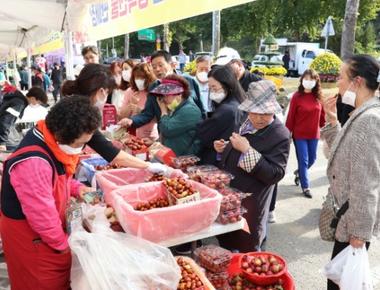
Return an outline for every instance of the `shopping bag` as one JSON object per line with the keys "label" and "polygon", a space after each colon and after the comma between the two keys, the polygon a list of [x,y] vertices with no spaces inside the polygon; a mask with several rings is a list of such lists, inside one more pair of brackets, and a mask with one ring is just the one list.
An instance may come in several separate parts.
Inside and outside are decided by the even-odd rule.
{"label": "shopping bag", "polygon": [[339,286],[341,290],[373,290],[373,286],[371,278],[371,273],[369,263],[367,250],[364,245],[362,249],[356,249],[351,246],[348,246],[326,265],[322,271],[325,276]]}
{"label": "shopping bag", "polygon": [[176,290],[181,277],[180,270],[176,262],[169,249],[160,246],[134,236],[123,233],[118,233],[111,230],[104,214],[105,207],[95,206],[92,214],[94,220],[92,226],[92,233],[87,232],[81,228],[74,230],[69,238],[69,242],[73,257],[73,262],[71,276],[71,286],[73,290],[129,290],[144,289],[151,290],[155,289],[170,290]]}
{"label": "shopping bag", "polygon": [[350,251],[349,247],[347,247],[336,256],[326,265],[322,271],[322,272],[325,276],[336,284],[339,285],[341,278],[344,266],[346,265],[347,258]]}
{"label": "shopping bag", "polygon": [[373,287],[371,277],[371,273],[369,263],[368,254],[366,249],[364,245],[359,249],[355,249],[350,246],[348,247],[349,249],[347,260],[342,273],[341,280],[339,285],[341,290],[373,290]]}

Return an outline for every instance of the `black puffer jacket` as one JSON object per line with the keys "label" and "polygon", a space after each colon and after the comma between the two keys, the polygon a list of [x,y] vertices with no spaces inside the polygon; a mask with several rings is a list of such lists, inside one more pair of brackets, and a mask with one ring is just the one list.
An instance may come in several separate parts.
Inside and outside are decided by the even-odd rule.
{"label": "black puffer jacket", "polygon": [[11,127],[14,126],[17,119],[22,117],[24,110],[28,104],[26,97],[19,91],[14,91],[16,92],[5,94],[3,100],[0,106],[0,145],[6,145]]}

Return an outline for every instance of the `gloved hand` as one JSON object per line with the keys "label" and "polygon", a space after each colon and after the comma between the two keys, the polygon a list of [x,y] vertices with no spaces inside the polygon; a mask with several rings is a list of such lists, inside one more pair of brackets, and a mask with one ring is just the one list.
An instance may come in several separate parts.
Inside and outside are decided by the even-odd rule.
{"label": "gloved hand", "polygon": [[157,173],[165,175],[169,171],[169,167],[163,164],[159,163],[149,163],[149,165],[147,169],[152,173]]}

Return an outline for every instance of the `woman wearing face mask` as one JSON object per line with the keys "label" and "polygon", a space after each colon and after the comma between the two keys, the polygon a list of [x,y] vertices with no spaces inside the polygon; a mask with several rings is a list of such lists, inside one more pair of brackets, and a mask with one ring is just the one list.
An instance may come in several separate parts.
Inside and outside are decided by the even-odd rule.
{"label": "woman wearing face mask", "polygon": [[[152,69],[150,65],[146,63],[142,63],[135,66],[132,71],[132,76],[130,80],[130,87],[125,93],[122,105],[120,111],[120,118],[130,118],[139,113],[144,109],[148,94],[148,89],[156,80],[155,76]],[[136,135],[137,137],[146,139],[147,138],[153,141],[158,139],[157,123],[154,119],[147,124],[141,127],[136,129]]]}
{"label": "woman wearing face mask", "polygon": [[173,150],[177,156],[192,154],[198,153],[199,147],[199,140],[196,139],[196,131],[197,125],[202,119],[202,115],[200,109],[194,102],[192,98],[189,98],[190,94],[189,83],[182,77],[174,74],[168,76],[161,80],[161,84],[149,92],[152,94],[157,95],[159,101],[158,101],[161,112],[161,117],[158,125],[162,139],[162,143]]}
{"label": "woman wearing face mask", "polygon": [[120,89],[124,91],[125,91],[130,87],[130,83],[132,74],[132,71],[135,65],[135,64],[131,59],[127,59],[129,60],[125,60],[122,64],[121,79]]}
{"label": "woman wearing face mask", "polygon": [[113,62],[110,67],[110,69],[111,73],[114,78],[116,85],[116,86],[112,92],[111,99],[111,104],[115,106],[117,110],[117,112],[119,112],[122,105],[123,100],[124,96],[124,89],[123,91],[121,87],[122,79],[122,64],[118,62]]}
{"label": "woman wearing face mask", "polygon": [[[336,230],[332,258],[349,245],[355,248],[362,248],[365,244],[368,250],[370,240],[379,234],[380,224],[380,134],[380,101],[377,92],[380,81],[380,66],[376,59],[365,55],[356,55],[347,59],[341,68],[338,84],[339,92],[342,96],[342,102],[356,108],[342,129],[337,119],[336,97],[328,97],[324,103],[327,124],[322,130],[322,136],[331,149],[327,171],[330,186],[328,191],[334,198],[339,209],[347,202],[348,208],[339,221]],[[329,280],[328,285],[329,290],[338,290],[339,286]]]}
{"label": "woman wearing face mask", "polygon": [[[62,87],[62,96],[81,95],[90,98],[92,104],[102,111],[107,99],[108,94],[112,91],[115,86],[115,82],[108,68],[99,64],[89,64],[84,67],[75,81],[66,81]],[[87,144],[89,146],[109,162],[113,162],[125,167],[146,168],[152,171],[166,170],[166,168],[161,166],[161,164],[151,163],[143,161],[113,146],[111,142],[109,141],[97,130]]]}
{"label": "woman wearing face mask", "polygon": [[248,117],[240,128],[239,133],[233,133],[229,139],[217,140],[214,143],[215,150],[221,154],[219,166],[236,177],[231,182],[231,186],[245,192],[253,193],[243,200],[243,206],[249,211],[244,215],[249,226],[250,234],[242,230],[227,234],[218,237],[219,242],[222,247],[243,252],[247,252],[264,250],[264,241],[267,235],[267,219],[274,187],[284,176],[290,149],[290,133],[279,119],[274,116],[283,112],[276,99],[276,87],[271,81],[266,80],[251,83],[247,93],[248,99],[239,106],[239,110],[248,113]]}
{"label": "woman wearing face mask", "polygon": [[320,137],[320,128],[324,126],[325,122],[325,115],[321,104],[322,94],[319,76],[315,71],[310,69],[305,71],[301,78],[299,89],[293,96],[291,100],[290,107],[286,123],[286,126],[292,134],[295,144],[298,163],[298,170],[295,172],[296,176],[296,184],[298,181],[298,175],[300,180],[302,191],[305,197],[312,198],[312,195],[310,189],[308,175],[308,170],[314,163],[316,159],[318,141]]}
{"label": "woman wearing face mask", "polygon": [[66,290],[70,288],[70,278],[71,258],[65,216],[70,197],[82,198],[85,193],[93,190],[72,179],[83,146],[89,141],[101,122],[101,117],[99,112],[86,97],[75,96],[63,99],[52,108],[45,120],[38,121],[37,126],[29,131],[16,150],[6,161],[1,190],[1,211],[0,228],[4,252],[7,257],[6,261],[10,280],[11,288],[17,290],[47,289]]}
{"label": "woman wearing face mask", "polygon": [[226,140],[240,127],[246,116],[246,114],[238,109],[239,104],[245,100],[246,96],[235,76],[231,68],[227,66],[214,66],[208,75],[210,95],[214,109],[209,118],[199,124],[197,135],[201,142],[201,150],[199,154],[203,164],[215,164],[217,161],[217,154],[214,148],[214,141],[222,139]]}

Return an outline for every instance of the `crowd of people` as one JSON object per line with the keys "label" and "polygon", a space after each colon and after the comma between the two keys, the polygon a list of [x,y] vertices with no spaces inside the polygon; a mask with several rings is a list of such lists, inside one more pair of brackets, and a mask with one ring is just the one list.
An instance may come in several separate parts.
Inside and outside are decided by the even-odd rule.
{"label": "crowd of people", "polygon": [[[198,155],[201,164],[212,164],[234,175],[231,186],[249,194],[243,201],[249,232],[240,230],[217,237],[221,246],[234,251],[245,252],[265,250],[268,222],[273,221],[278,182],[285,176],[291,143],[294,142],[299,167],[295,174],[295,182],[300,182],[302,193],[306,198],[312,198],[308,174],[317,157],[318,140],[322,137],[329,148],[330,159],[327,172],[330,184],[330,191],[340,206],[349,199],[350,207],[338,225],[333,257],[349,244],[355,247],[369,246],[370,239],[378,233],[380,219],[379,186],[377,181],[380,176],[380,136],[377,129],[380,121],[380,103],[376,94],[380,81],[380,68],[378,63],[369,56],[352,56],[342,67],[339,83],[339,98],[323,96],[319,76],[314,70],[308,70],[301,76],[298,90],[292,96],[286,122],[283,122],[283,109],[277,101],[277,88],[273,83],[247,70],[237,51],[231,48],[222,48],[214,62],[208,55],[195,58],[196,69],[194,76],[177,71],[170,52],[160,50],[152,53],[149,63],[127,60],[106,66],[99,63],[100,57],[96,46],[83,48],[82,54],[86,64],[76,72],[76,79],[62,82],[58,64],[52,72],[52,92],[55,100],[62,99],[48,111],[45,107],[47,100],[44,75],[38,68],[34,70],[34,84],[25,96],[13,86],[8,88],[0,108],[0,144],[2,150],[15,150],[5,164],[2,187],[1,204],[2,215],[0,228],[11,281],[12,289],[27,289],[24,285],[55,285],[54,289],[68,289],[70,265],[71,261],[64,219],[66,202],[70,196],[79,197],[91,189],[71,179],[78,162],[78,155],[86,144],[109,162],[114,162],[126,167],[145,168],[153,172],[166,171],[165,165],[143,161],[115,147],[99,130],[103,108],[107,103],[115,106],[119,124],[149,142],[159,141],[178,155]],[[14,127],[25,136],[19,144],[10,144],[10,133]],[[330,280],[328,289],[339,289]],[[32,267],[36,263],[41,263],[41,267]]]}

